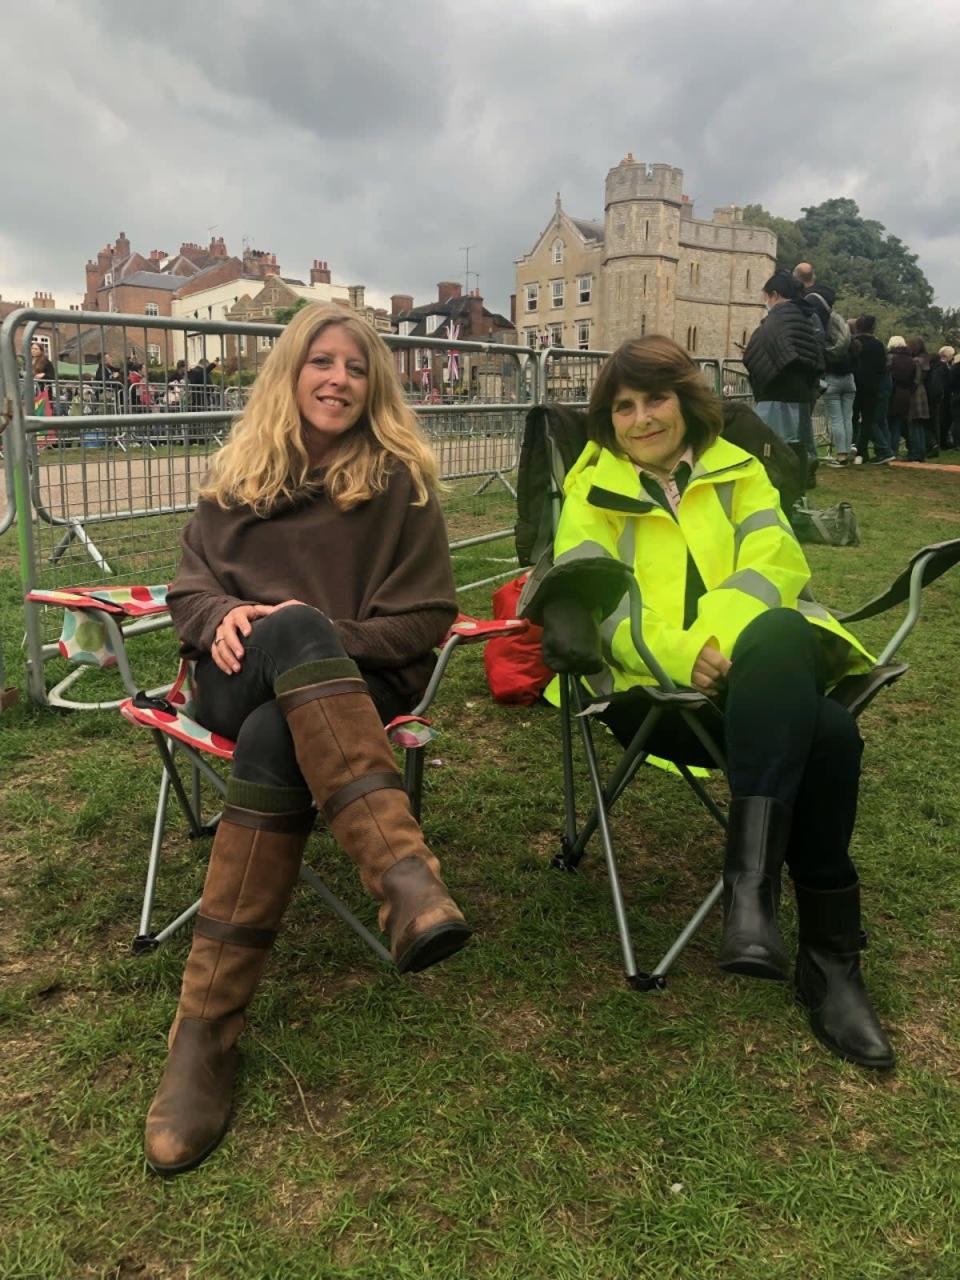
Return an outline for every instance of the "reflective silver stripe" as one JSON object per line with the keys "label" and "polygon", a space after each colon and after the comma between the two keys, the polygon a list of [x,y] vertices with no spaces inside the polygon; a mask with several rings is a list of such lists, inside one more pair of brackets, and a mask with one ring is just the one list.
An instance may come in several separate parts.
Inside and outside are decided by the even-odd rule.
{"label": "reflective silver stripe", "polygon": [[634,520],[628,518],[625,522],[624,528],[617,545],[619,559],[632,570],[635,563],[636,532]]}
{"label": "reflective silver stripe", "polygon": [[735,485],[735,481],[724,481],[714,485],[714,490],[728,520],[733,523],[732,509]]}
{"label": "reflective silver stripe", "polygon": [[777,587],[757,570],[748,568],[736,572],[720,584],[717,589],[733,589],[738,590],[759,600],[770,608],[781,607],[781,596]]}
{"label": "reflective silver stripe", "polygon": [[612,657],[612,643],[617,628],[624,619],[630,617],[630,596],[625,593],[614,611],[603,620],[600,627],[600,634],[604,647],[604,651]]}
{"label": "reflective silver stripe", "polygon": [[753,512],[735,527],[735,539],[734,544],[735,560],[739,558],[740,547],[747,536],[756,531],[766,528],[779,527],[796,541],[795,535],[792,530],[781,518],[778,512],[773,507]]}
{"label": "reflective silver stripe", "polygon": [[614,559],[612,552],[597,542],[590,540],[585,540],[564,551],[555,561],[555,566],[584,559],[591,559],[599,557]]}
{"label": "reflective silver stripe", "polygon": [[830,622],[834,620],[833,617],[825,607],[817,602],[803,599],[798,599],[797,604],[798,611],[806,617]]}

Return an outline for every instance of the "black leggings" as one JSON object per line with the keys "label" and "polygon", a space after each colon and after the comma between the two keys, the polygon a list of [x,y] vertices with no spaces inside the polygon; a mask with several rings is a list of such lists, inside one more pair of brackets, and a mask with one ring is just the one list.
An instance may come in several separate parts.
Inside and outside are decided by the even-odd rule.
{"label": "black leggings", "polygon": [[[346,656],[331,620],[310,606],[288,606],[254,622],[250,635],[244,642],[244,656],[238,674],[225,675],[207,654],[196,663],[197,721],[217,733],[236,741],[232,771],[235,778],[272,787],[305,787],[286,720],[275,699],[274,686],[279,675],[305,663]],[[383,724],[409,710],[386,679],[377,672],[361,671]]]}
{"label": "black leggings", "polygon": [[[744,629],[735,645],[717,729],[721,732],[727,760],[730,789],[733,797],[764,796],[778,799],[794,811],[787,860],[793,878],[812,887],[837,887],[854,882],[857,875],[847,852],[855,823],[863,742],[852,714],[824,695],[824,661],[816,628],[794,609],[772,609],[759,616]],[[647,746],[652,754],[687,764],[713,764],[692,731],[675,716],[658,723]],[[611,704],[602,717],[624,746],[632,739],[648,704],[628,698]]]}

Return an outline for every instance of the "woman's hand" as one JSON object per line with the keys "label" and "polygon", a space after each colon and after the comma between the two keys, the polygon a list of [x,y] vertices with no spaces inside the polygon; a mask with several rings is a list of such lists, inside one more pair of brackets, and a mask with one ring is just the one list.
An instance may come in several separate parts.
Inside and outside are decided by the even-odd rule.
{"label": "woman's hand", "polygon": [[703,646],[694,664],[692,676],[692,682],[695,687],[704,692],[713,695],[718,694],[732,664],[717,648],[718,642],[717,637],[711,636]]}
{"label": "woman's hand", "polygon": [[250,635],[253,621],[269,615],[279,609],[303,603],[299,600],[291,599],[276,605],[258,604],[237,606],[228,612],[220,622],[210,651],[212,659],[219,669],[229,675],[239,672],[244,653],[243,639]]}

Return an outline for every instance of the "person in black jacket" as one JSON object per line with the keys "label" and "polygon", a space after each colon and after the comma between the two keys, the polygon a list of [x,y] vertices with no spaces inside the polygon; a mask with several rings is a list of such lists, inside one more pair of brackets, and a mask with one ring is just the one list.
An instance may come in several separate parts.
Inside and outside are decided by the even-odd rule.
{"label": "person in black jacket", "polygon": [[931,356],[927,385],[931,435],[939,450],[946,450],[952,448],[949,385],[951,364],[956,350],[950,346],[942,346],[935,355]]}
{"label": "person in black jacket", "polygon": [[760,418],[789,444],[800,443],[801,410],[812,406],[818,393],[820,377],[824,370],[824,339],[822,327],[808,302],[803,299],[801,284],[786,271],[777,271],[765,284],[762,291],[768,314],[751,336],[743,355],[755,400],[755,411]]}
{"label": "person in black jacket", "polygon": [[[879,464],[889,463],[893,456],[886,427],[886,403],[882,404],[883,389],[887,378],[886,352],[882,343],[875,335],[875,316],[865,314],[855,321],[856,338],[853,370],[856,387],[854,410],[855,440],[859,456]],[[873,442],[874,454],[872,460],[867,457],[867,441]],[[889,398],[889,388],[884,394]]]}
{"label": "person in black jacket", "polygon": [[948,389],[952,430],[953,447],[960,450],[960,352],[956,352],[952,358],[949,374]]}

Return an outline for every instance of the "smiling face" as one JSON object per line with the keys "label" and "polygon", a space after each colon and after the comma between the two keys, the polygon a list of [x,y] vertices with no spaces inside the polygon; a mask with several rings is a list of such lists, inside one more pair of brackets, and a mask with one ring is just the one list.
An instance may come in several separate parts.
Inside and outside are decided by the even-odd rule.
{"label": "smiling face", "polygon": [[357,423],[364,411],[368,392],[368,370],[367,359],[355,339],[341,324],[333,323],[324,328],[312,341],[297,379],[296,398],[304,434],[304,441],[312,463],[316,465],[323,461],[339,439]]}
{"label": "smiling face", "polygon": [[686,450],[686,426],[677,394],[673,391],[642,391],[621,385],[614,396],[611,408],[612,423],[618,445],[632,461],[650,470],[668,473]]}

